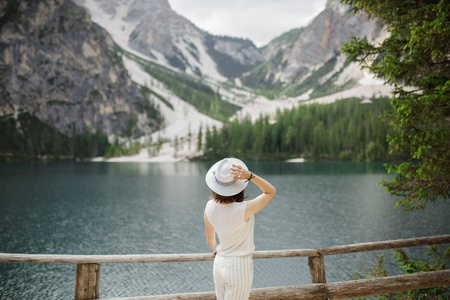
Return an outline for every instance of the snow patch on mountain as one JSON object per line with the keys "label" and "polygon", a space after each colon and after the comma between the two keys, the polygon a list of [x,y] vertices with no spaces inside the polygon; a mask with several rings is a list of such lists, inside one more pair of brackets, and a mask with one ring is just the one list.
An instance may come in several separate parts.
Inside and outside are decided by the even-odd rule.
{"label": "snow patch on mountain", "polygon": [[369,72],[366,70],[362,70],[361,72],[363,76],[358,82],[360,84],[365,86],[370,85],[384,85],[385,83],[384,79],[376,78],[374,74]]}
{"label": "snow patch on mountain", "polygon": [[[189,36],[191,37],[186,37],[181,40],[177,40],[175,43],[176,46],[187,60],[190,67],[186,71],[186,73],[191,75],[198,76],[206,75],[206,76],[218,81],[222,82],[228,79],[222,75],[218,72],[217,67],[215,63],[208,54],[201,38],[197,36]],[[193,50],[195,50],[195,54],[193,54]],[[198,72],[195,71],[197,68]]]}
{"label": "snow patch on mountain", "polygon": [[363,73],[360,69],[360,66],[355,63],[351,63],[345,68],[344,68],[337,79],[334,83],[334,85],[338,86],[342,86],[348,82],[351,81],[357,81],[357,82],[364,77]]}
{"label": "snow patch on mountain", "polygon": [[125,21],[123,20],[126,16],[132,2],[124,2],[120,3],[116,10],[114,14],[109,14],[102,8],[100,3],[95,0],[75,0],[76,3],[85,7],[89,13],[93,22],[104,28],[111,36],[115,42],[123,48],[127,50],[129,37],[136,27],[138,23],[136,22]]}
{"label": "snow patch on mountain", "polygon": [[176,136],[177,138],[188,136],[189,132],[194,135],[198,134],[198,129],[202,126],[203,128],[215,126],[219,129],[223,123],[200,113],[194,106],[179,98],[169,90],[166,89],[163,84],[159,82],[142,69],[140,65],[134,61],[123,56],[123,60],[124,64],[130,73],[131,79],[139,84],[148,87],[166,99],[173,106],[173,110],[162,101],[156,97],[152,97],[152,101],[159,106],[160,110],[163,115],[165,120],[163,126],[164,129],[153,133],[152,138],[153,142],[159,138],[173,140]]}
{"label": "snow patch on mountain", "polygon": [[[332,71],[331,71],[327,74],[319,79],[319,83],[322,84],[323,84],[328,80],[335,74],[341,70],[343,68],[347,58],[346,57],[344,54],[340,54],[336,59],[336,62]],[[346,81],[342,82],[344,83],[339,83],[335,82],[335,85],[343,85]]]}
{"label": "snow patch on mountain", "polygon": [[336,101],[348,98],[354,98],[368,99],[374,97],[391,96],[392,94],[393,88],[387,85],[366,85],[364,86],[357,86],[346,90],[322,97],[317,98],[308,100],[304,100],[298,103],[301,104],[308,104],[315,103],[326,104],[336,102]]}

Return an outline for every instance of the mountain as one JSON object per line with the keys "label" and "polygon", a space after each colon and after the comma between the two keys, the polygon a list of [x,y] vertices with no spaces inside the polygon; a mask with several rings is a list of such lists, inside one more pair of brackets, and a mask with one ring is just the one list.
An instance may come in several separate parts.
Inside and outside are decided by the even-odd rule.
{"label": "mountain", "polygon": [[88,131],[101,131],[107,135],[126,136],[138,136],[150,134],[159,128],[162,121],[162,116],[153,104],[131,80],[120,56],[116,53],[114,42],[104,29],[93,23],[83,8],[68,0],[40,0],[38,1],[2,2],[0,9],[3,13],[0,19],[0,113],[1,118],[16,118],[23,113],[28,113],[41,122],[67,135],[82,134]]}
{"label": "mountain", "polygon": [[381,38],[385,33],[375,20],[362,13],[354,14],[349,13],[350,7],[341,4],[339,0],[328,0],[325,9],[306,27],[292,30],[273,40],[262,49],[266,61],[241,78],[243,84],[253,88],[264,90],[274,90],[283,91],[288,97],[295,97],[307,92],[314,97],[321,96],[354,86],[364,75],[357,66],[348,63],[345,56],[339,52],[343,43],[348,42],[350,36],[364,37],[371,41]]}
{"label": "mountain", "polygon": [[230,77],[237,77],[263,61],[264,57],[252,42],[248,40],[212,35],[200,29],[188,20],[171,9],[168,0],[74,0],[80,5],[84,6],[89,12],[95,22],[109,31],[113,36],[115,40],[122,48],[135,51],[152,61],[190,75],[205,79],[209,78],[220,81],[225,81]]}
{"label": "mountain", "polygon": [[[345,55],[340,53],[340,48],[352,35],[363,36],[371,40],[382,39],[385,33],[376,21],[361,13],[352,15],[349,11],[349,7],[341,4],[339,0],[328,0],[325,8],[307,27],[294,29],[281,35],[262,48],[257,49],[251,41],[223,36],[214,36],[198,28],[189,21],[172,10],[167,0],[74,0],[87,9],[95,22],[107,29],[117,44],[130,53],[181,73],[193,76],[213,85],[223,82],[232,82],[238,87],[261,94],[271,99],[288,97],[295,98],[300,96],[303,100],[316,98],[365,85],[380,86],[381,82],[373,80],[371,75],[360,70],[359,66],[348,62]],[[247,100],[234,103],[245,107]],[[231,99],[239,98],[231,95]],[[381,93],[387,94],[387,89]]]}
{"label": "mountain", "polygon": [[[325,103],[351,97],[369,98],[373,94],[386,95],[390,90],[348,61],[339,49],[351,34],[373,40],[382,40],[386,32],[373,20],[369,20],[366,15],[348,13],[349,8],[340,4],[339,0],[329,0],[324,11],[307,26],[286,32],[258,50],[250,40],[208,34],[172,10],[167,0],[74,0],[79,6],[68,0],[10,1],[0,3],[0,130],[7,131],[11,128],[21,132],[20,116],[25,113],[64,134],[71,135],[94,131],[106,133],[109,137],[133,137],[156,148],[142,150],[138,160],[144,157],[150,161],[149,153],[165,152],[169,160],[200,155],[198,138],[206,137],[231,119],[256,118],[262,115],[274,115],[276,111],[311,102]],[[6,117],[18,121],[3,126]],[[169,140],[176,146],[161,146]],[[48,137],[49,147],[54,142]],[[10,134],[10,141],[16,137]]]}

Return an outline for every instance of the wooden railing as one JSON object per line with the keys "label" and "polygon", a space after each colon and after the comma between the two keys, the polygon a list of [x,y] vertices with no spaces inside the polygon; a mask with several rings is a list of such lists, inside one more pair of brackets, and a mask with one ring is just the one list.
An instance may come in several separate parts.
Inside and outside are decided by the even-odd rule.
{"label": "wooden railing", "polygon": [[[324,256],[360,252],[439,244],[450,244],[450,235],[387,241],[366,243],[311,249],[266,251],[256,251],[253,255],[253,259],[295,257],[308,257],[308,262],[312,284],[295,286],[253,289],[249,299],[341,299],[366,296],[403,291],[407,290],[429,288],[450,285],[450,270],[446,270],[369,279],[330,283],[326,283]],[[99,299],[100,264],[109,263],[154,263],[171,262],[210,261],[214,260],[214,254],[171,254],[149,255],[60,255],[38,254],[16,254],[0,253],[0,263],[64,263],[77,264],[74,300]],[[215,299],[215,292],[203,292],[199,293],[179,294],[143,297],[119,298],[124,299],[146,300],[155,299]]]}

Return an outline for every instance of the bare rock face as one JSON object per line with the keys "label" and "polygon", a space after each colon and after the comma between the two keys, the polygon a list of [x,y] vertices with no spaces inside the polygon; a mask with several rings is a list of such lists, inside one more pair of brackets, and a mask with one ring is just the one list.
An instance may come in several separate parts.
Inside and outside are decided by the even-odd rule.
{"label": "bare rock face", "polygon": [[214,45],[214,49],[219,52],[225,54],[229,55],[242,65],[254,65],[260,63],[264,59],[262,55],[258,49],[252,47],[252,43],[248,41],[247,45],[243,44],[242,40],[238,39],[227,38],[223,37],[224,38],[216,38]]}
{"label": "bare rock face", "polygon": [[294,78],[301,79],[306,73],[303,69],[308,70],[318,65],[327,61],[339,53],[343,43],[348,42],[350,36],[366,37],[370,39],[375,35],[380,32],[380,28],[376,24],[376,20],[368,20],[367,15],[359,14],[353,15],[348,12],[349,8],[345,7],[337,1],[328,1],[326,9],[304,30],[294,45],[291,52],[286,53],[286,57],[291,63],[284,69],[285,73],[284,77],[286,81]]}
{"label": "bare rock face", "polygon": [[154,110],[152,104],[144,97],[128,75],[119,56],[115,53],[113,41],[103,29],[92,23],[85,10],[68,0],[20,1],[19,14],[12,17],[3,16],[0,23],[0,116],[14,116],[21,111],[28,111],[45,123],[66,134],[83,133],[87,130],[100,130],[109,135],[139,135],[152,132],[158,128],[161,120],[158,112],[156,117],[149,117],[149,110]]}
{"label": "bare rock face", "polygon": [[176,51],[173,46],[173,41],[179,41],[185,36],[189,36],[194,39],[203,36],[201,32],[195,28],[195,26],[187,20],[177,15],[170,7],[167,1],[154,0],[148,1],[134,1],[127,13],[126,20],[138,22],[137,26],[132,34],[129,43],[136,51],[152,56],[152,49],[161,53],[168,57],[176,55]]}
{"label": "bare rock face", "polygon": [[373,40],[380,36],[381,32],[381,28],[374,19],[368,19],[367,15],[359,13],[354,15],[349,12],[349,7],[341,4],[339,0],[329,0],[324,11],[319,14],[307,27],[291,32],[288,39],[284,39],[280,38],[276,39],[263,49],[265,57],[269,61],[268,66],[267,73],[265,77],[268,83],[280,82],[284,84],[288,84],[301,81],[309,75],[312,70],[316,69],[331,59],[338,56],[343,43],[348,42],[350,36],[366,37],[369,40]]}

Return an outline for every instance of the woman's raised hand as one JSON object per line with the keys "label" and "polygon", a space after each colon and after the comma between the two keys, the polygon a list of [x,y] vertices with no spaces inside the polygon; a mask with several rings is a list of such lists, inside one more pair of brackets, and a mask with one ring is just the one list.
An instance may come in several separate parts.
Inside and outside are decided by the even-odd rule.
{"label": "woman's raised hand", "polygon": [[234,167],[230,168],[231,172],[234,176],[233,179],[238,180],[246,180],[250,178],[251,174],[250,172],[244,169],[239,165],[232,164],[232,166]]}

